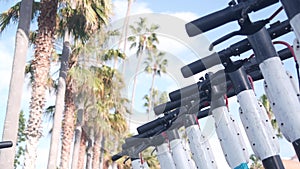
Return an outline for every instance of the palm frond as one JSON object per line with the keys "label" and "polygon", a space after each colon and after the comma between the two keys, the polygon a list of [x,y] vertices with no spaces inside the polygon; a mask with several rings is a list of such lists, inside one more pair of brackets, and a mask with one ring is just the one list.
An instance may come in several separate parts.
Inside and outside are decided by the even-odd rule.
{"label": "palm frond", "polygon": [[[12,23],[15,24],[18,22],[20,15],[20,10],[21,2],[17,2],[16,4],[11,7],[6,11],[0,14],[0,33],[2,33],[7,27],[9,25]],[[36,18],[39,13],[40,7],[40,2],[35,2],[34,0],[32,8],[32,16],[31,18],[32,20]]]}
{"label": "palm frond", "polygon": [[20,6],[21,2],[19,2],[17,3],[9,9],[6,11],[0,14],[0,33],[3,32],[10,23],[13,22],[14,24],[18,22],[19,17],[20,13]]}

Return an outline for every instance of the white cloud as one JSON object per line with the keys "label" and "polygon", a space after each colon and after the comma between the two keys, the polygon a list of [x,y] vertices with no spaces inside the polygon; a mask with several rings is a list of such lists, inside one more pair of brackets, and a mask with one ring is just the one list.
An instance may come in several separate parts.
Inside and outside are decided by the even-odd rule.
{"label": "white cloud", "polygon": [[[115,20],[124,18],[126,14],[128,4],[127,2],[129,1],[121,0],[115,0],[117,1],[113,1],[113,5],[114,17],[113,15],[112,20]],[[154,12],[148,7],[147,3],[136,1],[132,4],[131,8],[130,15],[141,14],[145,13],[149,13]]]}

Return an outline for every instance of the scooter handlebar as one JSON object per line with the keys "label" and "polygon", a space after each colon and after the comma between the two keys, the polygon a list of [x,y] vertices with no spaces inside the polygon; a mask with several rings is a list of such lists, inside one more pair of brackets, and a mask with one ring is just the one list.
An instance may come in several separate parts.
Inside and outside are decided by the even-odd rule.
{"label": "scooter handlebar", "polygon": [[239,4],[229,6],[223,9],[207,15],[198,19],[195,20],[185,25],[187,34],[191,37],[200,34],[218,27],[235,20],[242,18],[242,14],[244,11],[242,10],[248,9],[247,12],[257,11],[278,2],[278,0],[254,0],[249,1],[245,1],[238,3]]}

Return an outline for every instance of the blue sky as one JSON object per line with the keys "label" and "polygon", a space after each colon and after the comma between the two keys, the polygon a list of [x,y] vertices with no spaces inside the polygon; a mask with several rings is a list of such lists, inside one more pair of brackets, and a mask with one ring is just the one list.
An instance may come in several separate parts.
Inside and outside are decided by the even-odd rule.
{"label": "blue sky", "polygon": [[[167,0],[136,0],[133,5],[132,10],[132,14],[151,13],[162,13],[178,17],[187,21],[190,21],[198,17],[203,16],[217,10],[224,8],[228,3],[228,1],[222,0],[204,1],[206,0]],[[0,97],[1,101],[0,106],[0,135],[2,135],[3,124],[5,113],[8,90],[14,46],[14,39],[16,30],[16,26],[11,26],[9,29],[2,33],[0,37],[0,75],[2,79],[0,82]],[[186,49],[184,45],[177,41],[171,38],[172,39],[162,40],[159,48],[162,50],[167,51],[178,58],[184,63],[188,63],[197,59],[197,56],[193,56],[190,50]],[[211,31],[204,34],[208,41],[213,41],[223,35],[238,29],[237,23],[233,22]],[[159,90],[171,92],[180,86],[171,76],[164,75],[163,77],[158,77],[156,80],[156,86]],[[127,0],[114,0],[115,9],[114,11],[115,15],[112,19],[113,21],[123,17],[125,13],[127,5]],[[253,20],[262,19],[271,15],[279,6],[279,3],[258,12],[250,15]],[[294,153],[291,145],[283,139],[280,140],[281,150],[282,157],[291,157]],[[144,85],[145,89],[144,90],[140,89],[137,97],[141,98],[150,87],[149,75],[145,75],[137,82],[141,85]],[[30,91],[25,84],[24,89],[22,109],[28,110],[28,104],[30,97]],[[237,109],[238,111],[238,106],[234,97],[230,101],[230,108],[231,112],[236,119],[239,119]],[[216,47],[217,51],[227,47],[232,43],[244,38],[245,37],[235,37]],[[286,69],[295,75],[295,70],[293,61],[291,59],[284,62]],[[262,81],[255,82],[255,90],[258,97],[263,94]],[[3,2],[0,2],[0,12],[2,12],[17,1],[11,1]],[[39,153],[48,154],[46,145],[48,144],[47,138],[43,138],[41,141],[41,149]],[[280,40],[284,40],[290,43],[294,40],[294,36],[292,32],[287,35],[280,37]],[[180,67],[173,63],[175,66],[170,70],[170,74],[180,74]],[[283,21],[287,18],[283,11],[274,21],[279,20]],[[217,142],[213,141],[212,146],[218,147],[216,150],[217,154],[221,154],[219,146]],[[224,158],[220,155],[217,156],[221,158],[217,164],[224,164]],[[140,106],[142,101],[139,101],[138,109],[143,111],[143,107]],[[241,57],[248,57],[252,52],[248,52]],[[45,164],[38,164],[39,168],[44,168]],[[130,85],[127,91],[131,91]],[[132,51],[127,51],[132,55]],[[148,78],[148,82],[144,80]],[[205,124],[204,120],[201,124]]]}

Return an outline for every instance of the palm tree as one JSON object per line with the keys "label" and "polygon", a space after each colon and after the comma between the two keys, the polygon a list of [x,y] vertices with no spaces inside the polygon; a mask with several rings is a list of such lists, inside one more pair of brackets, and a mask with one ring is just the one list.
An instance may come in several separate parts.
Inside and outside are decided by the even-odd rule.
{"label": "palm tree", "polygon": [[[153,89],[150,94],[150,91],[149,94],[144,95],[143,99],[147,100],[146,101],[144,104],[144,108],[145,107],[148,109],[146,110],[148,114],[149,115],[150,110],[149,109],[150,106],[151,108],[150,104],[155,104],[158,96],[159,95],[159,91],[155,89]],[[149,120],[149,116],[148,116],[148,120]]]}
{"label": "palm tree", "polygon": [[80,148],[81,138],[82,132],[82,128],[84,120],[84,109],[81,105],[83,104],[79,104],[77,113],[77,117],[75,129],[75,137],[73,150],[72,159],[72,163],[71,168],[73,169],[77,169],[78,167],[78,163]]}
{"label": "palm tree", "polygon": [[[110,1],[103,0],[93,1],[82,1],[71,1],[70,3],[66,3],[64,8],[60,9],[59,13],[60,19],[58,30],[58,35],[61,37],[71,34],[75,41],[81,40],[84,44],[97,30],[99,30],[101,25],[108,22],[108,17],[110,13]],[[71,96],[74,94],[73,89],[73,84],[69,84],[65,99],[67,109],[66,108],[65,115],[63,121],[63,140],[61,156],[61,166],[68,166],[70,154],[70,146],[74,133],[74,115],[75,111],[74,100]],[[70,66],[76,66],[77,64],[78,55],[73,55],[73,59],[69,65]],[[56,138],[56,141],[50,144],[58,145],[58,141]],[[68,82],[74,82],[70,76]],[[56,159],[58,155],[53,155],[52,159]],[[54,147],[51,151],[58,152]],[[54,121],[54,124],[61,122],[59,121]],[[55,133],[59,133],[58,129]],[[67,107],[70,104],[70,108]]]}
{"label": "palm tree", "polygon": [[101,140],[104,139],[109,133],[110,129],[109,120],[109,116],[111,108],[113,108],[114,104],[115,104],[114,95],[112,92],[113,90],[113,86],[114,82],[113,80],[115,71],[107,66],[103,66],[100,70],[96,70],[97,74],[97,78],[101,79],[101,86],[97,92],[98,93],[97,100],[98,100],[97,105],[97,112],[95,116],[96,117],[92,120],[95,125],[94,126],[94,137],[95,135],[93,150],[93,159],[92,168],[94,169],[98,168],[100,163],[99,158],[100,160]]}
{"label": "palm tree", "polygon": [[70,52],[71,54],[70,44],[66,41],[63,46],[62,56],[61,60],[61,64],[60,73],[58,81],[58,87],[56,97],[55,109],[54,118],[54,122],[60,122],[58,123],[53,123],[52,135],[51,136],[50,149],[47,168],[49,169],[51,168],[55,169],[57,166],[57,155],[58,145],[57,143],[60,138],[61,123],[64,109],[64,97],[66,89],[66,79],[68,68],[68,63]]}
{"label": "palm tree", "polygon": [[[140,18],[139,22],[134,23],[136,24],[135,26],[131,25],[129,26],[133,34],[133,36],[128,37],[128,41],[131,42],[130,49],[137,47],[136,56],[138,60],[136,69],[133,81],[133,86],[131,99],[131,103],[130,112],[133,113],[133,108],[135,101],[134,102],[135,96],[136,85],[137,79],[137,74],[139,71],[143,53],[145,50],[148,54],[151,51],[156,49],[156,47],[155,43],[159,43],[156,34],[153,32],[159,28],[159,26],[157,25],[152,24],[149,29],[147,26],[146,19],[144,18]],[[130,118],[129,120],[129,125],[130,123]]]}
{"label": "palm tree", "polygon": [[[77,168],[80,169],[84,169],[84,161],[86,153],[87,145],[86,147],[87,138],[86,133],[83,129],[82,132],[80,140],[80,148],[78,156],[78,161]],[[75,160],[77,159],[72,159]]]}
{"label": "palm tree", "polygon": [[268,116],[271,121],[272,126],[275,131],[277,137],[279,138],[283,138],[282,132],[281,132],[277,122],[273,113],[271,109],[271,107],[267,97],[264,93],[260,98],[261,101],[267,112]]}
{"label": "palm tree", "polygon": [[[123,49],[122,51],[125,53],[126,51],[126,46],[127,42],[126,40],[128,31],[128,27],[129,19],[131,8],[133,1],[134,0],[128,0],[127,6],[127,10],[126,12],[124,21],[121,34],[118,46],[118,49],[121,49],[121,42],[122,42],[124,37],[125,37]],[[117,60],[115,58],[115,63],[114,68],[116,69],[117,64]],[[123,64],[123,71],[125,68],[125,64]]]}
{"label": "palm tree", "polygon": [[49,74],[50,66],[50,59],[52,55],[53,51],[53,45],[52,43],[54,39],[56,24],[56,15],[58,3],[58,0],[42,0],[40,7],[40,14],[38,18],[38,32],[35,45],[35,53],[32,67],[34,72],[34,81],[32,86],[32,90],[30,106],[30,112],[26,132],[26,147],[24,164],[24,168],[35,168],[36,154],[37,145],[41,135],[42,113],[44,108],[45,102],[45,95],[46,91],[45,87],[47,83],[47,75]]}
{"label": "palm tree", "polygon": [[[9,94],[7,104],[5,121],[3,133],[2,140],[10,140],[16,143],[17,139],[18,127],[20,107],[21,105],[22,92],[24,81],[24,73],[27,53],[28,47],[30,23],[32,16],[32,6],[33,0],[23,0],[22,2],[17,4],[12,8],[6,12],[2,13],[0,16],[0,34],[7,26],[11,20],[16,20],[19,14],[19,21],[18,28],[16,34],[15,47],[13,63],[10,85],[9,90]],[[16,149],[16,144],[13,144],[13,147],[5,151],[5,154],[0,152],[0,168],[4,168],[13,169]],[[16,8],[20,8],[18,10]],[[19,13],[15,12],[19,11]]]}
{"label": "palm tree", "polygon": [[[107,151],[102,154],[101,158],[104,163],[104,164],[108,164],[108,161],[104,161],[104,154],[109,159],[111,159],[111,154],[107,154],[107,152],[113,152],[117,151],[121,144],[123,143],[122,140],[128,133],[128,128],[127,123],[125,118],[125,114],[128,114],[129,112],[126,106],[128,102],[128,100],[121,95],[121,89],[124,88],[124,83],[121,76],[116,71],[114,78],[111,94],[112,94],[113,103],[112,108],[113,113],[109,114],[109,120],[108,122],[111,127],[110,130],[106,136],[108,138],[106,142],[102,142],[104,143],[103,147],[105,147]],[[111,145],[110,140],[117,140],[119,141],[112,144]],[[117,165],[114,161],[111,165]]]}
{"label": "palm tree", "polygon": [[[94,89],[100,86],[95,86],[95,84],[101,83],[95,78],[95,74],[89,70],[89,68],[95,60],[100,61],[98,65],[102,64],[103,60],[107,60],[111,59],[115,57],[119,57],[124,58],[125,56],[124,54],[119,52],[119,50],[110,49],[108,50],[104,50],[104,44],[107,38],[106,36],[112,33],[108,33],[98,32],[99,36],[92,38],[87,42],[85,46],[80,46],[82,47],[75,48],[73,54],[78,53],[72,59],[74,63],[72,67],[69,72],[69,74],[73,84],[73,88],[77,89],[74,94],[78,95],[81,97],[73,98],[69,98],[74,100],[72,102],[79,100],[83,101],[81,100],[88,99],[82,102],[87,102],[87,104],[92,104],[93,100],[97,100],[89,96],[94,94]],[[65,157],[66,158],[61,160],[64,164],[62,165],[68,165],[64,163],[70,163],[66,160],[70,155],[70,146],[73,136],[71,138],[70,136],[75,134],[69,134],[67,136],[69,141],[63,141],[63,149],[61,157]],[[78,130],[75,138],[75,142],[79,142],[82,131],[84,131],[86,137],[89,132],[82,130]],[[67,125],[64,122],[64,126],[68,126],[68,133],[70,133],[74,128],[74,123]],[[74,154],[72,162],[72,166],[76,167],[77,158],[81,158]],[[70,115],[66,117],[72,119],[72,121],[75,121],[75,115]],[[84,105],[84,113],[88,108],[92,105]],[[80,149],[78,144],[73,148],[76,150]],[[86,120],[88,119],[88,115],[84,115]],[[81,126],[77,126],[77,129],[82,128],[82,124]],[[63,140],[67,140],[66,139],[63,135]],[[83,166],[80,164],[81,168]]]}
{"label": "palm tree", "polygon": [[[167,59],[164,59],[164,57],[165,53],[159,52],[156,50],[154,50],[154,51],[150,53],[149,58],[148,56],[146,60],[144,63],[146,64],[145,71],[152,74],[152,81],[150,89],[150,94],[154,93],[153,92],[155,79],[156,75],[162,76],[161,75],[161,73],[166,73]],[[153,104],[152,97],[149,97],[148,114],[148,119],[149,121],[149,116],[152,109]]]}
{"label": "palm tree", "polygon": [[[152,100],[153,100],[152,104],[155,106],[159,105],[160,104],[164,103],[168,101],[168,93],[164,91],[165,92],[161,92],[156,89],[153,89],[152,94]],[[148,94],[144,95],[143,99],[147,100],[146,101],[144,104],[144,107],[148,108],[149,106],[149,101],[150,99]]]}
{"label": "palm tree", "polygon": [[[100,164],[99,159],[102,159],[101,152],[105,146],[102,144],[107,137],[111,138],[111,133],[113,133],[113,130],[121,130],[122,126],[118,123],[112,124],[111,121],[118,119],[120,119],[120,113],[125,111],[124,104],[124,100],[120,96],[120,91],[115,89],[121,89],[120,80],[115,80],[119,78],[117,78],[116,71],[104,65],[101,68],[93,67],[90,68],[90,74],[94,76],[85,77],[85,85],[80,86],[84,86],[85,90],[78,90],[85,93],[82,94],[87,99],[86,103],[89,103],[85,107],[86,114],[85,119],[87,120],[84,124],[83,131],[88,134],[89,133],[88,139],[90,137],[89,145],[88,149],[92,149],[92,167],[95,168],[99,167]],[[90,157],[90,152],[88,152],[88,161],[89,161]],[[89,167],[89,162],[87,163],[87,167]],[[111,114],[113,110],[115,113]],[[124,133],[123,129],[121,132]]]}
{"label": "palm tree", "polygon": [[169,97],[167,92],[165,91],[161,93],[159,98],[158,102],[154,102],[154,106],[156,106],[163,103],[167,102]]}
{"label": "palm tree", "polygon": [[[61,160],[60,167],[63,168],[69,168],[70,155],[71,147],[71,143],[73,142],[74,130],[75,124],[74,126],[76,107],[74,98],[75,94],[75,88],[74,86],[76,82],[74,82],[74,81],[70,75],[68,75],[67,78],[67,83],[65,97],[65,109],[63,117],[62,130],[63,131],[62,136],[62,143],[61,156]],[[72,61],[70,64],[69,62],[69,67],[71,67],[75,64]]]}

